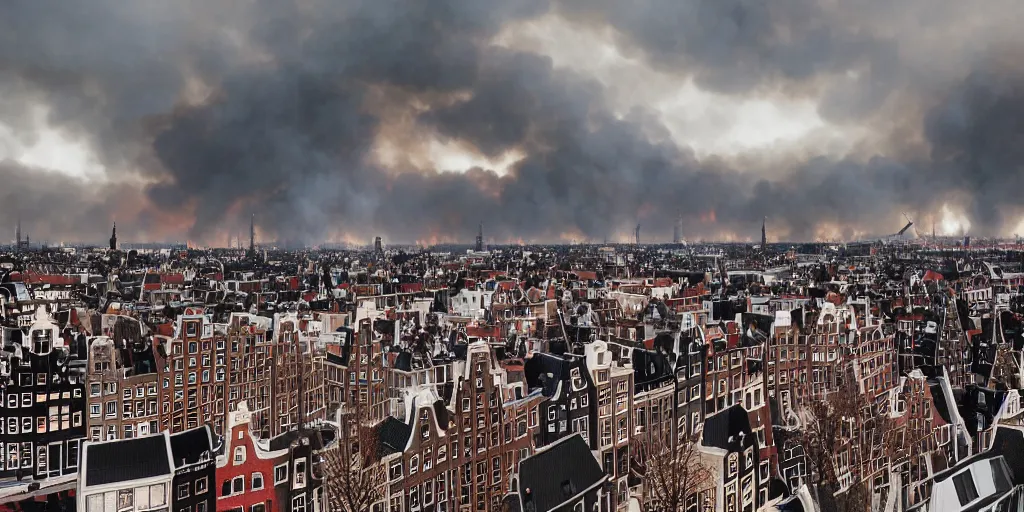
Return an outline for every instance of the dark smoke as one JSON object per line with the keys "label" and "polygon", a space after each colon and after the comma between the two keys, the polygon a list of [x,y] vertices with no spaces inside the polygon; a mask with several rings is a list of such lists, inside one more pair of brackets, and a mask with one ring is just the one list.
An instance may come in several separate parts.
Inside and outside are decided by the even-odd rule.
{"label": "dark smoke", "polygon": [[[882,2],[647,0],[643,2],[451,0],[436,2],[262,0],[243,4],[94,2],[46,9],[37,2],[8,1],[0,10],[0,122],[27,140],[38,130],[27,104],[45,105],[49,124],[87,143],[106,167],[110,182],[144,179],[149,184],[112,186],[4,164],[0,223],[12,226],[17,215],[37,219],[39,235],[89,241],[103,240],[112,219],[129,239],[181,238],[223,243],[218,237],[245,230],[254,211],[262,237],[316,242],[341,233],[400,241],[439,239],[469,241],[482,221],[488,238],[554,241],[571,235],[595,241],[628,233],[640,222],[645,240],[667,240],[676,216],[683,216],[685,236],[711,238],[726,233],[756,240],[763,215],[773,230],[793,240],[815,238],[823,226],[839,230],[842,236],[891,233],[902,225],[901,210],[931,216],[945,201],[964,205],[977,234],[1006,234],[1018,220],[1016,193],[1022,186],[1024,83],[1010,65],[984,59],[996,50],[1020,48],[1017,32],[1006,32],[1006,16],[983,17],[952,1],[913,2],[897,11]],[[846,126],[865,126],[874,137],[849,154],[763,155],[764,159],[700,157],[667,137],[657,112],[637,108],[621,117],[611,109],[607,86],[585,74],[556,67],[549,57],[493,45],[494,39],[505,27],[557,14],[580,26],[610,28],[615,45],[663,72],[727,95],[801,96],[818,99],[821,117]],[[407,131],[467,144],[486,156],[523,155],[505,175],[484,168],[452,172],[406,165],[382,169],[371,149],[398,122]],[[930,35],[938,29],[950,46],[936,47]],[[1012,11],[1012,5],[996,1],[990,9]]]}

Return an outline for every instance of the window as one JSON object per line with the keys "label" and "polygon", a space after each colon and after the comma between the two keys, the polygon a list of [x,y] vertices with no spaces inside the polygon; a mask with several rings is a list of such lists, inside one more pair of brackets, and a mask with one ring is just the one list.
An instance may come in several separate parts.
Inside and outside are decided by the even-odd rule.
{"label": "window", "polygon": [[730,477],[736,475],[738,468],[738,453],[730,453],[728,456],[728,473]]}
{"label": "window", "polygon": [[979,495],[975,485],[970,471],[968,470],[954,476],[953,481],[958,499],[961,506],[965,506],[977,499]]}
{"label": "window", "polygon": [[234,454],[233,459],[234,465],[238,465],[244,463],[246,459],[246,448],[243,446],[239,446],[234,448]]}
{"label": "window", "polygon": [[178,485],[177,492],[177,499],[181,500],[189,497],[190,487],[189,483],[185,482]]}
{"label": "window", "polygon": [[280,465],[275,467],[274,472],[274,484],[277,485],[287,481],[288,479],[288,467],[287,463]]}
{"label": "window", "polygon": [[67,468],[77,468],[78,463],[79,451],[79,440],[73,440],[68,442],[67,458],[66,462]]}
{"label": "window", "polygon": [[990,464],[993,476],[993,480],[997,492],[1002,493],[1009,491],[1011,487],[1005,467],[1000,459],[991,459]]}
{"label": "window", "polygon": [[296,496],[292,500],[292,505],[291,512],[306,512],[306,502],[304,493]]}
{"label": "window", "polygon": [[265,505],[266,504],[260,503],[259,504],[255,504],[250,507],[250,512],[266,512]]}
{"label": "window", "polygon": [[263,480],[263,476],[261,472],[256,472],[252,474],[251,490],[259,490],[264,488]]}
{"label": "window", "polygon": [[300,488],[305,486],[306,478],[306,461],[304,457],[295,461],[294,466],[294,475],[293,479],[295,488]]}
{"label": "window", "polygon": [[389,481],[395,481],[401,478],[403,473],[402,471],[403,467],[400,460],[391,463],[389,467]]}
{"label": "window", "polygon": [[149,486],[149,495],[150,507],[156,508],[157,507],[161,507],[166,505],[165,484],[162,483]]}
{"label": "window", "polygon": [[32,334],[33,353],[38,354],[47,354],[50,352],[52,332],[49,330],[34,330]]}
{"label": "window", "polygon": [[232,479],[232,483],[231,494],[239,493],[243,493],[245,488],[244,481],[245,481],[244,476],[238,476]]}

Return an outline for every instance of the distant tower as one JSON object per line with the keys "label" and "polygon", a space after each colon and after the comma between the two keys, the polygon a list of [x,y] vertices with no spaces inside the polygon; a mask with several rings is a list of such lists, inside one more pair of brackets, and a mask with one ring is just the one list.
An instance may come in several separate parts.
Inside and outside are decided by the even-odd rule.
{"label": "distant tower", "polygon": [[478,233],[475,240],[475,251],[479,252],[483,252],[483,241],[482,222],[478,229]]}
{"label": "distant tower", "polygon": [[761,244],[762,248],[766,248],[767,246],[766,227],[766,221],[767,217],[764,217],[763,220],[761,234]]}
{"label": "distant tower", "polygon": [[374,242],[374,251],[379,254],[383,253],[382,244],[382,239],[380,236],[376,236]]}
{"label": "distant tower", "polygon": [[638,223],[635,229],[635,244],[638,245],[640,244],[640,231],[641,225]]}
{"label": "distant tower", "polygon": [[116,251],[118,248],[116,230],[116,222],[113,222],[112,234],[109,240],[109,247],[110,251]]}
{"label": "distant tower", "polygon": [[23,239],[22,237],[23,235],[21,227],[21,221],[20,216],[17,221],[16,232],[16,252],[19,252],[23,250],[28,250],[30,243],[30,238],[26,235]]}
{"label": "distant tower", "polygon": [[250,255],[255,256],[255,241],[256,237],[254,220],[256,215],[252,214],[250,224],[250,234],[249,251]]}

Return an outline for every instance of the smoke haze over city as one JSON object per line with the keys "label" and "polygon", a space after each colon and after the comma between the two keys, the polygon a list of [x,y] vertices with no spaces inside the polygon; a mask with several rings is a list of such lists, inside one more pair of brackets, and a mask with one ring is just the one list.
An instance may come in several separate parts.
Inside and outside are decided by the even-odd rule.
{"label": "smoke haze over city", "polygon": [[488,242],[627,241],[640,223],[643,242],[669,241],[677,221],[685,239],[756,240],[766,216],[771,240],[853,239],[893,233],[903,225],[905,211],[922,231],[952,235],[1011,236],[1024,227],[1020,193],[1024,184],[1024,70],[1016,57],[1024,47],[1014,0],[963,3],[952,0],[885,2],[698,0],[620,2],[585,0],[306,1],[67,3],[55,10],[46,3],[14,0],[0,5],[0,238],[12,238],[18,218],[34,240],[102,242],[114,220],[124,240],[183,240],[222,245],[234,234],[246,236],[253,213],[261,240],[365,242],[377,234],[392,242],[470,242],[482,222]]}

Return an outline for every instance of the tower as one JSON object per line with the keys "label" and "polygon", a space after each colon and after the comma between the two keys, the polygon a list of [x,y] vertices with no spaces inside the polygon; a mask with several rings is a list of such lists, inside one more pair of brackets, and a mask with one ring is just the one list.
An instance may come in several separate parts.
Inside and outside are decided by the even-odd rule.
{"label": "tower", "polygon": [[636,245],[640,245],[640,229],[641,225],[639,223],[636,225],[635,232],[635,243]]}
{"label": "tower", "polygon": [[255,236],[256,238],[254,221],[255,215],[253,214],[251,215],[250,230],[250,234],[249,251],[250,255],[255,256]]}
{"label": "tower", "polygon": [[16,231],[16,246],[15,248],[16,252],[20,252],[23,250],[28,250],[30,243],[30,239],[27,235],[23,237],[21,225],[21,220],[19,215],[17,222]]}
{"label": "tower", "polygon": [[382,239],[380,236],[376,236],[374,242],[374,251],[379,254],[383,253],[382,244]]}
{"label": "tower", "polygon": [[761,232],[761,245],[763,249],[767,247],[766,226],[766,221],[767,217],[764,217],[763,220]]}
{"label": "tower", "polygon": [[118,248],[117,242],[116,227],[116,222],[113,222],[112,234],[109,240],[109,251],[116,251]]}
{"label": "tower", "polygon": [[482,222],[479,226],[478,233],[475,240],[475,252],[483,252],[483,241]]}

